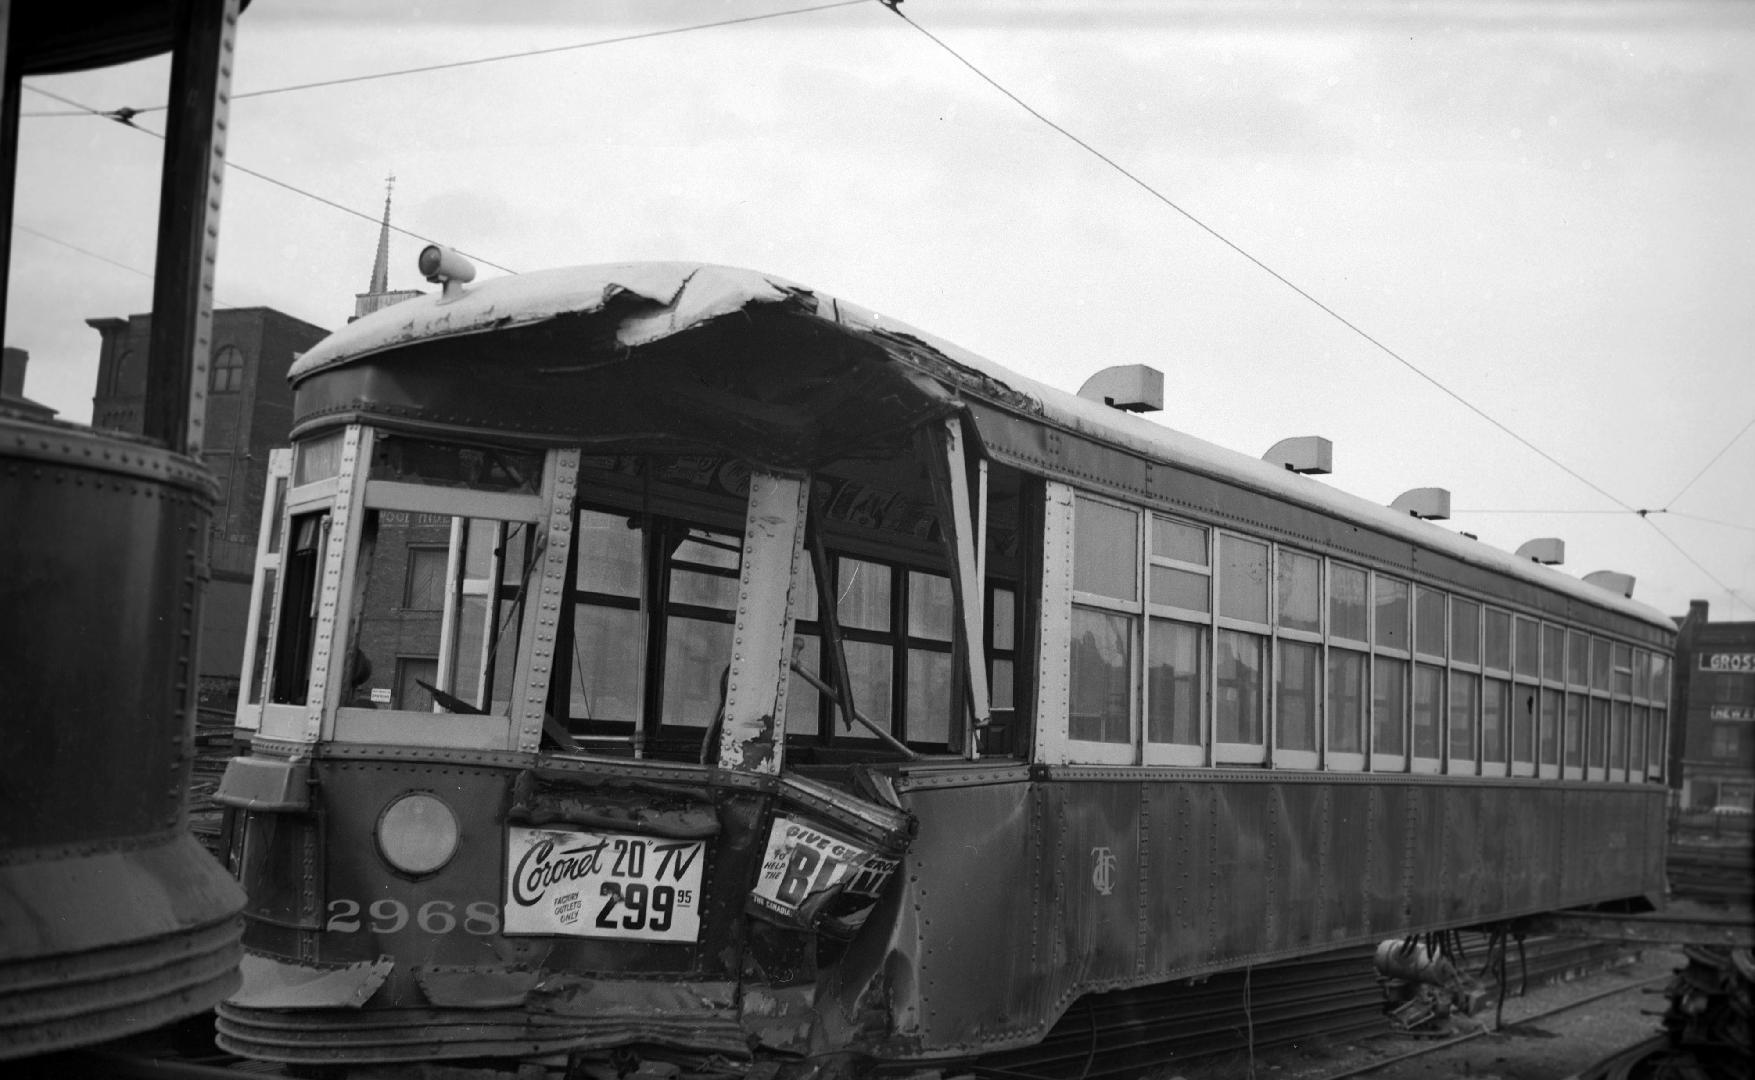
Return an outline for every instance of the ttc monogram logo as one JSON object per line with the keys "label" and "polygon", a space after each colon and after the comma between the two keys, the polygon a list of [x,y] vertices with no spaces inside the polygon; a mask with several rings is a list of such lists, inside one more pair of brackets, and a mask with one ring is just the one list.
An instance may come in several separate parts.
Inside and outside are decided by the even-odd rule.
{"label": "ttc monogram logo", "polygon": [[1093,864],[1091,879],[1094,886],[1101,895],[1107,896],[1112,894],[1114,887],[1114,870],[1117,861],[1109,846],[1098,846],[1091,849]]}

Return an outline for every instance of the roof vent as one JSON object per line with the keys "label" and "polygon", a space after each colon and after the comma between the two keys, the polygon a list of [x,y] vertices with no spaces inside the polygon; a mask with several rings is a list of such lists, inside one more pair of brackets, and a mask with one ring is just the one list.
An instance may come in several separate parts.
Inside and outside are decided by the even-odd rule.
{"label": "roof vent", "polygon": [[1627,598],[1632,598],[1636,577],[1625,573],[1604,570],[1590,573],[1584,576],[1583,582]]}
{"label": "roof vent", "polygon": [[1515,557],[1529,559],[1542,565],[1560,565],[1564,563],[1565,543],[1561,538],[1537,538],[1526,542],[1515,550]]}
{"label": "roof vent", "polygon": [[1450,516],[1450,493],[1448,489],[1432,487],[1412,489],[1398,496],[1390,505],[1391,509],[1405,512],[1422,520],[1448,520]]}
{"label": "roof vent", "polygon": [[1125,411],[1136,412],[1160,411],[1163,407],[1163,372],[1146,365],[1135,364],[1109,367],[1094,374],[1079,389],[1078,396]]}
{"label": "roof vent", "polygon": [[1263,460],[1269,463],[1283,465],[1287,470],[1301,474],[1328,474],[1332,472],[1332,443],[1329,439],[1318,436],[1305,436],[1284,439],[1276,443],[1263,456]]}

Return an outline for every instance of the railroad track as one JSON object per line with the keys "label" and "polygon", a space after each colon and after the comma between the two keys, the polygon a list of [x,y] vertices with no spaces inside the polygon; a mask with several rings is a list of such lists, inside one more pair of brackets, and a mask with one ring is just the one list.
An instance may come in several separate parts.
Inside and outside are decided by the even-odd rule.
{"label": "railroad track", "polygon": [[[1320,1041],[1337,1042],[1390,1030],[1369,947],[1328,953],[1242,972],[1223,973],[1191,985],[1187,982],[1094,996],[1074,1005],[1043,1041],[1035,1046],[982,1057],[970,1071],[993,1080],[1095,1080],[1131,1078],[1157,1068]],[[1568,938],[1530,938],[1525,945],[1525,974],[1531,987],[1610,967],[1627,953],[1618,945]],[[1464,968],[1474,972],[1486,958],[1485,935],[1464,934]],[[1509,962],[1507,994],[1516,996],[1521,980],[1514,948]]]}
{"label": "railroad track", "polygon": [[1746,841],[1740,844],[1724,845],[1690,845],[1674,844],[1670,847],[1666,867],[1673,895],[1717,903],[1740,903],[1747,906],[1755,897],[1755,848]]}

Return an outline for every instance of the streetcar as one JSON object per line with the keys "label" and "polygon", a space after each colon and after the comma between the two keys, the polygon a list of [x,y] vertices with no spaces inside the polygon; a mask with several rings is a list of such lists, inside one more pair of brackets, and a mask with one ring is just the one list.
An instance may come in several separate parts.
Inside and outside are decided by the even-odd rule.
{"label": "streetcar", "polygon": [[767,273],[680,262],[573,267],[480,281],[455,253],[430,247],[421,266],[438,290],[350,323],[297,360],[292,447],[274,460],[237,725],[250,746],[223,779],[229,861],[248,892],[242,988],[217,1009],[219,1043],[240,1055],[300,1066],[459,1060],[559,1069],[799,1076],[940,1063],[1033,1044],[1079,999],[1393,937],[1577,907],[1658,903],[1664,888],[1664,762],[1672,620],[1628,597],[1116,408],[1041,385],[897,321]]}

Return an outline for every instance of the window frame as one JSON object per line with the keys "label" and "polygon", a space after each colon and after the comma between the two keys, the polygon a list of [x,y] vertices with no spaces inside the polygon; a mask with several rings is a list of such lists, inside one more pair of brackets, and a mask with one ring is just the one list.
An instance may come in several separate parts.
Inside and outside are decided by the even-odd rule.
{"label": "window frame", "polygon": [[[1407,578],[1372,571],[1369,590],[1371,706],[1369,767],[1372,772],[1407,773],[1412,759],[1413,626],[1414,583]],[[1402,674],[1400,720],[1402,751],[1398,754],[1388,754],[1379,749],[1377,705],[1377,681],[1380,661],[1400,662]],[[1406,649],[1380,643],[1380,585],[1386,581],[1398,583],[1405,592],[1405,611],[1402,630]]]}
{"label": "window frame", "polygon": [[[1449,660],[1446,679],[1447,691],[1444,715],[1444,738],[1445,774],[1465,776],[1480,775],[1481,749],[1481,721],[1484,686],[1481,658],[1484,605],[1471,598],[1453,594],[1448,597],[1447,637]],[[1454,725],[1458,692],[1471,685],[1473,689],[1470,722],[1469,757],[1457,755]],[[1474,609],[1472,642],[1473,662],[1459,658],[1459,620],[1464,604]]]}
{"label": "window frame", "polygon": [[[1269,766],[1276,682],[1273,669],[1275,585],[1272,542],[1239,531],[1214,528],[1212,532],[1215,579],[1211,711],[1211,751],[1214,764]],[[1260,735],[1260,742],[1219,742],[1219,656],[1221,635],[1226,633],[1247,635],[1257,641],[1260,663],[1255,696],[1259,713],[1255,722]],[[1223,615],[1226,588],[1222,545],[1227,539],[1260,547],[1264,553],[1264,572],[1265,621],[1258,623],[1244,617]]]}
{"label": "window frame", "polygon": [[[1213,737],[1213,715],[1215,696],[1215,634],[1214,625],[1217,589],[1215,530],[1211,527],[1150,509],[1143,517],[1142,551],[1144,568],[1141,588],[1145,606],[1142,628],[1144,636],[1140,658],[1140,735],[1142,763],[1150,765],[1200,766],[1208,764]],[[1154,741],[1150,735],[1152,646],[1155,640],[1154,623],[1162,621],[1196,628],[1199,672],[1195,744]],[[1198,610],[1155,601],[1151,587],[1153,566],[1204,577],[1206,581],[1206,610]],[[1205,549],[1204,565],[1156,554],[1154,541],[1160,524],[1200,531]]]}
{"label": "window frame", "polygon": [[[1320,722],[1325,768],[1332,771],[1364,772],[1371,757],[1372,721],[1375,685],[1371,659],[1374,609],[1371,571],[1367,568],[1328,558],[1324,567],[1323,615],[1325,628],[1322,673],[1325,685],[1322,697],[1324,707]],[[1359,749],[1355,751],[1337,750],[1332,744],[1335,702],[1335,657],[1337,653],[1353,658],[1359,664],[1359,709],[1355,719]],[[1363,639],[1341,638],[1335,628],[1334,611],[1335,595],[1333,589],[1337,568],[1359,574],[1363,585],[1361,600],[1364,618]]]}
{"label": "window frame", "polygon": [[[1515,618],[1507,609],[1483,603],[1480,616],[1481,642],[1480,660],[1482,677],[1477,747],[1480,775],[1494,777],[1512,776],[1516,704],[1514,673],[1515,663]],[[1486,722],[1489,699],[1499,689],[1501,760],[1489,760]],[[1493,645],[1493,624],[1497,618],[1504,618],[1504,667],[1496,666]]]}
{"label": "window frame", "polygon": [[[1276,543],[1271,545],[1269,557],[1269,578],[1272,583],[1269,591],[1272,669],[1268,679],[1270,698],[1267,705],[1271,728],[1263,734],[1269,745],[1268,763],[1273,767],[1306,770],[1322,769],[1325,764],[1326,728],[1327,659],[1326,642],[1329,569],[1324,557]],[[1312,731],[1312,749],[1293,749],[1283,745],[1282,681],[1288,666],[1283,658],[1285,644],[1308,647],[1313,650]],[[1281,573],[1289,556],[1314,561],[1316,568],[1316,597],[1317,629],[1313,631],[1286,626],[1281,591]]]}
{"label": "window frame", "polygon": [[[1444,772],[1447,757],[1449,694],[1448,680],[1449,596],[1444,590],[1414,582],[1411,609],[1413,660],[1410,683],[1409,749],[1411,773],[1438,774]],[[1436,756],[1422,757],[1419,752],[1414,712],[1419,702],[1419,685],[1423,671],[1435,673],[1437,678],[1434,725],[1436,744]],[[1426,649],[1420,635],[1422,603],[1427,597],[1437,602],[1439,613],[1440,638],[1436,653]]]}
{"label": "window frame", "polygon": [[[1144,611],[1141,557],[1144,509],[1080,489],[1071,489],[1069,538],[1076,541],[1069,546],[1066,583],[1069,599],[1067,653],[1067,706],[1064,727],[1068,752],[1081,764],[1132,764],[1137,761],[1141,726],[1140,679],[1142,643],[1140,626]],[[1121,742],[1084,739],[1073,736],[1073,695],[1072,621],[1080,609],[1121,616],[1128,626],[1126,668],[1127,738]],[[1133,518],[1133,600],[1128,600],[1082,590],[1077,587],[1079,553],[1076,542],[1080,501],[1117,509]]]}
{"label": "window frame", "polygon": [[[1538,773],[1541,754],[1542,711],[1541,668],[1542,624],[1538,618],[1513,611],[1511,615],[1511,667],[1513,725],[1508,756],[1512,776],[1522,778],[1534,777]],[[1514,720],[1520,713],[1527,728],[1529,758],[1526,762],[1518,760],[1518,735],[1522,729]],[[1531,638],[1530,668],[1526,671],[1522,666],[1525,635]],[[1529,707],[1526,713],[1523,707],[1527,701]]]}

